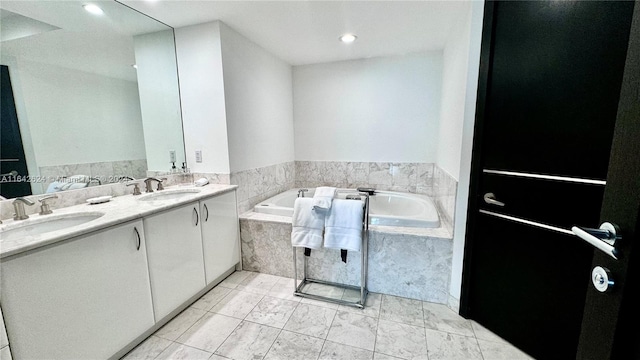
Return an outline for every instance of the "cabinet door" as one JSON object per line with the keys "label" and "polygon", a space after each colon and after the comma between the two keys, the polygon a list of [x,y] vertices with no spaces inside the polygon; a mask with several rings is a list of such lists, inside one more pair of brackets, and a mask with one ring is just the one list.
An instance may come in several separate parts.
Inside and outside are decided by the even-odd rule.
{"label": "cabinet door", "polygon": [[200,226],[201,220],[197,202],[172,210],[145,218],[144,223],[147,241],[147,248],[154,309],[156,319],[160,320],[178,307],[199,291],[205,287],[204,266]]}
{"label": "cabinet door", "polygon": [[203,245],[207,284],[209,284],[227,270],[232,267],[240,261],[240,246],[238,232],[238,219],[235,190],[200,202],[201,212],[203,214],[202,229],[202,241]]}
{"label": "cabinet door", "polygon": [[144,233],[141,221],[136,221],[58,244],[4,260],[1,265],[2,306],[13,357],[19,359],[104,359],[112,356],[154,324]]}

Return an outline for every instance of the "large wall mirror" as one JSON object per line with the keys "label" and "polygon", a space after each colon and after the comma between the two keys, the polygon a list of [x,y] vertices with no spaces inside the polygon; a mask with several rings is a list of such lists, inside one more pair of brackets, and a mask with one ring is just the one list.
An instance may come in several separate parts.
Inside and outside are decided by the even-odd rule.
{"label": "large wall mirror", "polygon": [[129,177],[142,178],[151,172],[170,172],[174,161],[178,169],[185,160],[173,29],[116,1],[92,1],[97,8],[86,7],[87,2],[73,1],[4,1],[0,2],[0,55],[2,75],[0,94],[2,98],[1,160],[0,195],[6,198],[54,192],[120,181]]}

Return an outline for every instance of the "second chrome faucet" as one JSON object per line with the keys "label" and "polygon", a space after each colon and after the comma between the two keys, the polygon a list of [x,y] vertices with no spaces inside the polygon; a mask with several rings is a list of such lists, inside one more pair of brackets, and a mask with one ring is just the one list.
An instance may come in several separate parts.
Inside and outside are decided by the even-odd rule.
{"label": "second chrome faucet", "polygon": [[149,193],[154,191],[152,187],[152,182],[155,181],[158,183],[157,190],[159,191],[164,189],[162,182],[163,184],[163,179],[160,179],[152,177],[148,177],[148,178],[144,180],[145,186],[145,192]]}

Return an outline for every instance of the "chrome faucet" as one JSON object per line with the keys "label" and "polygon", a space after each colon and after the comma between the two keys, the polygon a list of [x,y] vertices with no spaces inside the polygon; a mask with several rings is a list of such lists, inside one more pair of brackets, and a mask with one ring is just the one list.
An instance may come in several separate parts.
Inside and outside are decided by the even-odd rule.
{"label": "chrome faucet", "polygon": [[134,196],[141,195],[140,188],[138,183],[127,183],[126,186],[134,186],[133,194]]}
{"label": "chrome faucet", "polygon": [[305,192],[310,191],[307,189],[302,188],[304,189],[299,189],[298,192],[298,197],[305,197]]}
{"label": "chrome faucet", "polygon": [[44,215],[51,214],[52,212],[51,208],[50,210],[50,206],[47,202],[47,200],[53,199],[57,199],[59,197],[56,195],[49,195],[43,197],[37,200],[41,203],[41,209],[39,213],[39,215]]}
{"label": "chrome faucet", "polygon": [[30,218],[28,217],[30,216],[26,215],[24,206],[25,204],[29,206],[35,205],[33,204],[35,203],[31,201],[22,197],[18,197],[12,202],[15,212],[15,213],[13,217],[14,220],[24,220]]}
{"label": "chrome faucet", "polygon": [[148,178],[144,180],[145,186],[145,192],[149,193],[154,191],[152,188],[152,181],[154,181],[158,182],[158,185],[157,190],[162,190],[164,189],[162,185],[162,180],[152,177],[148,177]]}

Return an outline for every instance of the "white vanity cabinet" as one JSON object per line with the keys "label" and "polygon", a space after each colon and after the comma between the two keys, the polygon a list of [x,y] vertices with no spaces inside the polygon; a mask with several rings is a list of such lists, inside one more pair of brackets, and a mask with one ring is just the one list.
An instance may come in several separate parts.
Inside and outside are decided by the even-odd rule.
{"label": "white vanity cabinet", "polygon": [[143,218],[147,242],[147,248],[153,303],[156,320],[160,320],[177,308],[205,287],[204,262],[201,235],[201,219],[198,201],[184,206]]}
{"label": "white vanity cabinet", "polygon": [[104,230],[81,236],[56,244],[3,259],[1,265],[2,306],[13,358],[18,359],[94,359],[111,357],[154,324],[145,241],[142,221],[133,221]]}
{"label": "white vanity cabinet", "polygon": [[240,246],[238,228],[239,225],[237,212],[236,197],[235,190],[212,198],[206,199],[200,201],[200,206],[202,217],[202,242],[204,253],[204,261],[207,285],[209,284],[228,270],[240,262]]}

